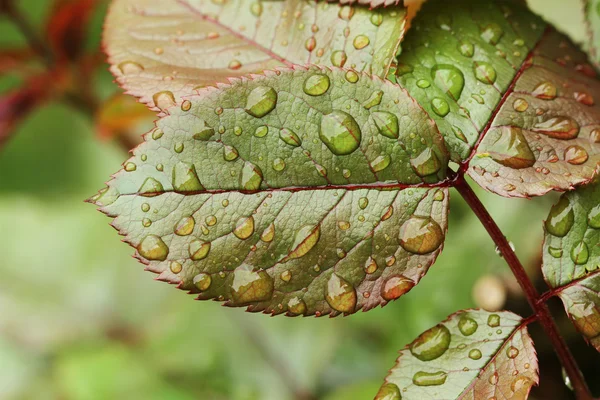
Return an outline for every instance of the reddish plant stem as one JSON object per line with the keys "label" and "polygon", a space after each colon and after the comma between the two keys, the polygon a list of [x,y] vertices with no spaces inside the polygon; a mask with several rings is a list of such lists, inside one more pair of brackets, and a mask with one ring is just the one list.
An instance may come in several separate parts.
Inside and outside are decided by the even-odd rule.
{"label": "reddish plant stem", "polygon": [[512,249],[508,241],[477,196],[465,180],[462,173],[455,182],[455,187],[479,219],[497,246],[501,254],[511,269],[523,291],[539,322],[553,345],[555,351],[572,383],[575,394],[578,400],[594,400],[577,364],[567,345],[560,334],[546,303],[540,301],[540,296],[528,276],[521,263]]}

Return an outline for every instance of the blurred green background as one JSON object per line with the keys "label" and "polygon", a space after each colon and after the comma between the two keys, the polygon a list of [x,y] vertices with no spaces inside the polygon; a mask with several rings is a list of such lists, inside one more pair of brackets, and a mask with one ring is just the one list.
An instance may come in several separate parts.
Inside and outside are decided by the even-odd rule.
{"label": "blurred green background", "polygon": [[[97,191],[127,156],[117,141],[100,140],[91,119],[62,102],[49,102],[30,115],[18,127],[0,153],[0,399],[201,399],[230,400],[371,399],[395,360],[397,351],[420,333],[457,310],[485,304],[509,308],[528,315],[529,311],[502,258],[495,254],[493,243],[459,196],[453,191],[449,233],[444,252],[420,285],[396,303],[346,318],[289,318],[247,314],[243,310],[224,308],[214,302],[199,302],[164,283],[156,282],[131,255],[133,250],[122,243],[106,217],[82,201]],[[557,195],[531,200],[510,200],[477,191],[538,282],[543,220]],[[585,36],[578,1],[534,0],[530,5],[580,42]],[[555,358],[536,327],[532,326],[543,368],[542,387],[534,393],[534,399],[570,399]],[[562,316],[559,321],[591,379],[599,360]],[[101,100],[120,90],[103,64],[87,83]],[[38,28],[46,20],[51,0],[19,0],[18,5]],[[8,49],[27,45],[19,32],[8,20],[0,18],[0,48]],[[106,3],[101,3],[89,24],[88,51],[98,51]],[[0,94],[21,84],[18,73],[0,76]],[[475,284],[485,295],[473,296]]]}

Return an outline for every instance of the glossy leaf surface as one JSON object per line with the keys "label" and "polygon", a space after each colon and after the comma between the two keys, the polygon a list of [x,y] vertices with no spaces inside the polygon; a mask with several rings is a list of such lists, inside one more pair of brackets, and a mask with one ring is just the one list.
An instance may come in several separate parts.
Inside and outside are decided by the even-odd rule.
{"label": "glossy leaf surface", "polygon": [[252,311],[311,315],[349,313],[383,304],[409,291],[420,279],[440,252],[446,229],[448,190],[431,187],[444,177],[448,157],[442,138],[425,112],[401,88],[375,78],[340,69],[298,67],[293,70],[271,71],[262,76],[234,80],[232,84],[206,89],[189,98],[163,118],[105,190],[94,200],[106,214],[116,217],[114,225],[138,251],[138,257],[162,278],[200,295],[201,299],[217,298],[233,306],[249,306]]}
{"label": "glossy leaf surface", "polygon": [[596,65],[596,66],[600,65],[600,0],[582,0],[584,7],[588,31],[588,44],[590,56]]}
{"label": "glossy leaf surface", "polygon": [[546,234],[544,246],[543,270],[545,278],[562,300],[569,315],[576,326],[596,349],[600,350],[600,277],[600,183],[597,182],[562,196],[558,203],[553,206],[545,223]]}
{"label": "glossy leaf surface", "polygon": [[279,1],[237,1],[215,2],[207,0],[166,1],[146,0],[115,0],[112,5],[106,24],[105,43],[112,65],[111,70],[128,93],[140,98],[142,102],[155,109],[165,109],[174,104],[180,104],[182,96],[195,93],[195,89],[218,82],[227,82],[228,78],[245,75],[284,65],[311,63],[330,66],[349,67],[384,77],[403,35],[405,11],[402,6],[392,6],[369,11],[367,7],[301,0]]}
{"label": "glossy leaf surface", "polygon": [[531,340],[522,319],[516,315],[508,312],[491,313],[479,310],[468,310],[456,313],[444,321],[420,335],[415,341],[403,349],[375,399],[380,400],[460,399],[526,399],[532,386],[538,383],[538,367],[536,354]]}

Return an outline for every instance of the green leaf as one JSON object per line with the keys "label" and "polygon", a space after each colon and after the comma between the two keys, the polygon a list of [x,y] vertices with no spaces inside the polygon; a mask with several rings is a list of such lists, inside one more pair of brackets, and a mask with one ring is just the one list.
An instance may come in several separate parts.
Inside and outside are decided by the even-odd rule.
{"label": "green leaf", "polygon": [[[405,9],[400,6],[389,6],[376,11],[369,11],[366,7],[312,2],[303,0],[269,1],[230,0],[226,2],[205,0],[114,0],[106,22],[104,43],[108,53],[112,71],[126,91],[154,109],[165,109],[180,102],[183,96],[193,94],[198,88],[218,82],[227,82],[229,78],[258,72],[280,66],[311,63],[332,66],[344,66],[384,77],[395,54],[405,26]],[[373,0],[372,6],[383,2]]]}
{"label": "green leaf", "polygon": [[485,2],[455,1],[452,8],[444,7],[444,0],[431,0],[426,3],[413,22],[402,45],[403,49],[391,79],[397,79],[432,117],[443,135],[454,161],[469,163],[468,173],[484,188],[504,196],[519,197],[542,195],[553,189],[566,190],[590,180],[600,161],[600,114],[595,104],[595,95],[600,92],[600,85],[584,54],[565,37],[552,29],[515,1],[489,1]]}
{"label": "green leaf", "polygon": [[600,181],[594,183],[562,196],[558,203],[553,206],[545,223],[546,234],[544,243],[543,264],[544,277],[563,302],[566,310],[576,326],[596,349],[600,351],[600,260],[600,191]]}
{"label": "green leaf", "polygon": [[175,283],[204,299],[217,298],[235,307],[250,305],[252,311],[309,315],[350,313],[384,304],[414,287],[440,252],[446,229],[448,190],[435,188],[445,176],[448,157],[441,136],[423,110],[399,87],[364,74],[338,69],[296,67],[291,70],[268,71],[265,75],[233,80],[231,85],[208,88],[187,99],[180,108],[174,108],[145,139],[104,191],[93,199],[108,215],[116,217],[114,225],[138,251],[138,257],[164,280]]}
{"label": "green leaf", "polygon": [[482,310],[465,310],[452,315],[446,320],[425,332],[401,351],[395,366],[391,370],[375,399],[380,400],[462,399],[526,399],[532,386],[538,383],[538,365],[535,351],[523,320],[518,316],[509,312],[490,313]]}

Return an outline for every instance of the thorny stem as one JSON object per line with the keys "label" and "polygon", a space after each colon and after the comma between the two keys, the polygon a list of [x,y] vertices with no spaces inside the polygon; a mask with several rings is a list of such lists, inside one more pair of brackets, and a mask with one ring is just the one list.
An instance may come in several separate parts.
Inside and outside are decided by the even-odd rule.
{"label": "thorny stem", "polygon": [[21,32],[27,41],[32,50],[40,57],[47,67],[52,67],[54,63],[54,58],[51,50],[40,37],[33,26],[29,22],[14,3],[14,0],[0,0],[0,16],[3,15],[7,16],[17,27]]}
{"label": "thorny stem", "polygon": [[455,182],[455,187],[479,219],[496,245],[514,274],[537,318],[552,344],[554,349],[571,381],[575,393],[578,400],[594,400],[579,368],[565,341],[560,334],[553,318],[546,303],[540,300],[540,296],[531,281],[508,241],[477,196],[465,180],[462,173]]}

